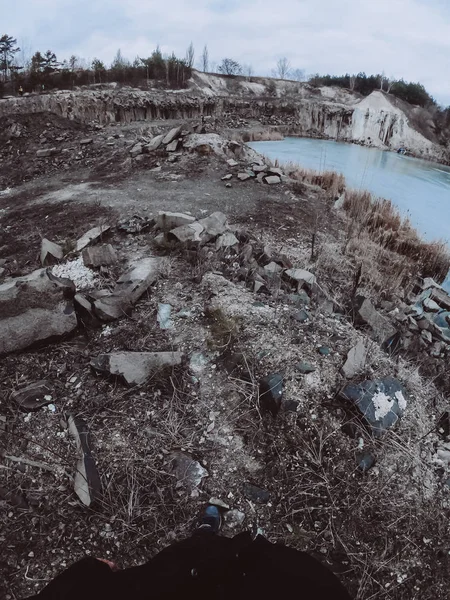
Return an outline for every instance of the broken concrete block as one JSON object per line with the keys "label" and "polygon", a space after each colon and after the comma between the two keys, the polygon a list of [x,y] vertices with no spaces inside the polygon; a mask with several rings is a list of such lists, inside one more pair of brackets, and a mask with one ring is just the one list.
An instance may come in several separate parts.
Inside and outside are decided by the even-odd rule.
{"label": "broken concrete block", "polygon": [[19,409],[26,413],[33,412],[46,405],[53,403],[52,389],[49,382],[45,380],[41,380],[30,384],[20,389],[13,391],[10,399],[17,403]]}
{"label": "broken concrete block", "polygon": [[174,238],[178,241],[182,243],[189,242],[201,242],[201,237],[200,237],[204,230],[204,227],[198,222],[194,222],[189,224],[178,227],[170,231],[169,238]]}
{"label": "broken concrete block", "polygon": [[76,251],[79,252],[92,243],[97,241],[101,238],[103,234],[110,230],[110,226],[103,225],[105,226],[98,226],[93,228],[87,232],[77,241],[76,246]]}
{"label": "broken concrete block", "polygon": [[265,182],[269,185],[273,185],[281,183],[281,178],[278,176],[266,176],[264,179]]}
{"label": "broken concrete block", "polygon": [[75,309],[79,318],[84,325],[90,327],[99,327],[100,325],[99,321],[97,317],[94,312],[94,305],[84,294],[79,293],[75,295],[74,300]]}
{"label": "broken concrete block", "polygon": [[359,340],[357,344],[348,352],[346,361],[342,368],[343,375],[347,378],[351,378],[361,372],[365,366],[367,359],[368,353],[368,349],[362,340]]}
{"label": "broken concrete block", "polygon": [[163,135],[156,135],[150,142],[146,147],[146,150],[149,152],[156,151],[161,145],[165,136]]}
{"label": "broken concrete block", "polygon": [[166,134],[162,141],[163,144],[166,145],[170,144],[172,141],[180,135],[182,128],[181,126],[172,129]]}
{"label": "broken concrete block", "polygon": [[129,385],[142,385],[153,374],[158,371],[165,368],[180,365],[183,358],[183,354],[179,352],[121,352],[123,353],[101,354],[96,358],[91,360],[91,365],[95,370],[112,375],[123,377]]}
{"label": "broken concrete block", "polygon": [[106,245],[87,247],[83,250],[82,255],[85,266],[92,267],[108,266],[117,263],[118,259],[116,252],[111,244],[104,244]]}
{"label": "broken concrete block", "polygon": [[160,211],[156,219],[156,224],[158,228],[164,231],[170,231],[178,227],[192,223],[193,223],[197,220],[193,216],[182,213],[176,213],[164,211]]}
{"label": "broken concrete block", "polygon": [[131,316],[132,312],[132,303],[125,298],[111,294],[94,301],[94,314],[102,321],[108,322],[113,321],[125,316]]}
{"label": "broken concrete block", "polygon": [[63,257],[63,250],[61,246],[43,237],[41,244],[41,251],[40,256],[41,264],[44,266],[56,263],[59,259],[60,261]]}
{"label": "broken concrete block", "polygon": [[90,506],[101,497],[101,482],[95,462],[91,452],[89,431],[85,422],[80,417],[69,416],[67,423],[68,430],[75,440],[77,457],[76,471],[74,479],[74,490],[81,502],[86,506]]}
{"label": "broken concrete block", "polygon": [[77,320],[72,300],[72,293],[73,287],[64,281],[52,275],[45,269],[40,269],[24,277],[12,279],[0,285],[0,355],[24,349],[36,343],[48,341],[62,337],[71,332],[77,327]]}
{"label": "broken concrete block", "polygon": [[216,250],[218,250],[222,248],[227,248],[235,246],[239,244],[238,240],[234,234],[230,232],[225,232],[216,239]]}
{"label": "broken concrete block", "polygon": [[396,333],[396,329],[387,318],[377,311],[370,300],[362,296],[357,296],[355,303],[355,317],[356,323],[360,325],[369,326],[372,331],[373,337],[376,341],[382,343],[392,337]]}
{"label": "broken concrete block", "polygon": [[221,234],[225,232],[227,228],[227,219],[226,215],[221,212],[213,212],[209,217],[199,220],[198,222],[204,229],[206,234],[214,237]]}

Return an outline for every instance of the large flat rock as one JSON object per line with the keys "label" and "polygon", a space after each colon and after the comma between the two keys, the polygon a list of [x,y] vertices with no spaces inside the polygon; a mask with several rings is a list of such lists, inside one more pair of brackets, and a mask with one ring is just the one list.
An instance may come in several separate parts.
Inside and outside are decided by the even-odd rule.
{"label": "large flat rock", "polygon": [[139,385],[144,383],[151,375],[160,370],[168,367],[172,367],[181,364],[183,358],[183,354],[179,352],[118,352],[120,353],[102,354],[91,360],[91,365],[95,370],[112,375],[123,377],[129,385]]}

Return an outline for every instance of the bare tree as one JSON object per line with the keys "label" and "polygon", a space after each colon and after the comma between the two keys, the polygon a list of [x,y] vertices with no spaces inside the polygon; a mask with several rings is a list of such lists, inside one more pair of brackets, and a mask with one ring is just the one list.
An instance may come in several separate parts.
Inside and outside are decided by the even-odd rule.
{"label": "bare tree", "polygon": [[285,57],[281,57],[277,62],[276,68],[274,71],[274,76],[282,80],[286,79],[290,76],[291,66],[291,62]]}
{"label": "bare tree", "polygon": [[395,77],[392,75],[388,76],[390,77],[385,78],[386,84],[386,92],[389,93],[390,93],[393,86],[396,82]]}
{"label": "bare tree", "polygon": [[242,73],[242,68],[240,64],[236,61],[232,59],[228,58],[224,58],[218,68],[218,72],[228,75],[238,75]]}
{"label": "bare tree", "polygon": [[384,91],[384,85],[386,77],[385,74],[384,69],[381,74],[380,76],[379,74],[380,90],[383,91]]}
{"label": "bare tree", "polygon": [[291,77],[296,81],[300,82],[305,81],[306,77],[305,75],[305,71],[303,69],[297,68],[291,72]]}
{"label": "bare tree", "polygon": [[242,66],[242,74],[245,75],[249,80],[254,74],[254,70],[251,64],[245,64],[243,65]]}
{"label": "bare tree", "polygon": [[191,42],[186,52],[186,56],[185,61],[188,67],[192,68],[194,64],[195,55],[195,51],[193,43]]}
{"label": "bare tree", "polygon": [[209,54],[207,45],[205,45],[202,53],[201,62],[202,71],[206,72],[208,71],[209,63]]}
{"label": "bare tree", "polygon": [[349,86],[351,91],[354,91],[356,83],[357,77],[356,75],[350,75],[349,78]]}

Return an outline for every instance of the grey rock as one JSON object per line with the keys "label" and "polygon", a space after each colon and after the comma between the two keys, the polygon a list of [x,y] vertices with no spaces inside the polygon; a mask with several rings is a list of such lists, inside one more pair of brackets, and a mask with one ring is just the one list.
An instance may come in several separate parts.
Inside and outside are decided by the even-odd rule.
{"label": "grey rock", "polygon": [[294,269],[289,269],[285,272],[286,276],[298,283],[298,288],[301,289],[305,285],[312,286],[316,283],[316,279],[315,275],[305,269],[293,268]]}
{"label": "grey rock", "polygon": [[240,243],[239,242],[235,235],[231,232],[225,232],[216,239],[216,250],[223,248],[228,248],[236,246]]}
{"label": "grey rock", "polygon": [[268,491],[258,487],[249,483],[245,483],[243,489],[243,494],[247,499],[259,504],[267,504],[270,499],[270,494]]}
{"label": "grey rock", "polygon": [[287,294],[286,298],[290,304],[292,304],[298,308],[302,308],[310,303],[310,299],[307,293],[303,290],[298,290],[300,291],[296,294]]}
{"label": "grey rock", "polygon": [[157,320],[162,330],[165,330],[173,328],[173,322],[171,319],[171,315],[172,307],[170,304],[158,303]]}
{"label": "grey rock", "polygon": [[370,300],[362,296],[358,296],[356,299],[355,312],[356,321],[358,325],[369,326],[372,332],[373,338],[378,342],[383,343],[396,334],[396,329],[386,317],[377,311]]}
{"label": "grey rock", "polygon": [[80,238],[78,240],[76,244],[76,251],[79,252],[90,244],[95,243],[100,240],[105,233],[110,230],[110,226],[102,225],[103,226],[98,226],[91,229],[87,232]]}
{"label": "grey rock", "polygon": [[293,317],[297,322],[302,323],[303,323],[311,319],[311,318],[307,311],[303,309],[294,314]]}
{"label": "grey rock", "polygon": [[91,138],[83,138],[85,139],[80,140],[80,145],[88,145],[93,143],[93,139]]}
{"label": "grey rock", "polygon": [[358,469],[364,473],[368,471],[375,465],[376,461],[375,457],[370,453],[364,453],[359,456],[358,461]]}
{"label": "grey rock", "polygon": [[269,185],[275,185],[281,183],[281,178],[278,176],[268,176],[264,178],[264,181]]}
{"label": "grey rock", "polygon": [[144,383],[155,373],[165,368],[176,366],[181,364],[183,358],[183,354],[179,352],[118,352],[109,354],[102,354],[91,360],[91,366],[97,371],[116,376],[121,376],[130,385],[140,385]]}
{"label": "grey rock", "polygon": [[202,241],[201,235],[204,231],[204,227],[198,222],[194,222],[176,228],[170,231],[169,239],[174,239],[181,243],[192,242],[198,242]]}
{"label": "grey rock", "polygon": [[425,298],[422,303],[425,309],[429,312],[437,312],[442,309],[441,308],[435,301],[430,298]]}
{"label": "grey rock", "polygon": [[320,346],[318,349],[319,354],[320,354],[323,356],[329,356],[331,352],[330,348],[326,346]]}
{"label": "grey rock", "polygon": [[91,451],[89,430],[85,422],[81,418],[70,415],[67,422],[69,433],[74,437],[76,445],[77,459],[76,471],[74,478],[74,490],[80,500],[84,505],[89,507],[99,499],[101,495],[101,484],[99,474]]}
{"label": "grey rock", "polygon": [[148,152],[156,151],[162,144],[165,136],[163,135],[157,135],[151,140],[149,144],[147,144],[146,148]]}
{"label": "grey rock", "polygon": [[211,214],[209,217],[199,220],[198,223],[203,226],[205,233],[209,235],[214,237],[223,234],[227,229],[227,218],[225,214],[219,211]]}
{"label": "grey rock", "polygon": [[166,134],[162,141],[163,144],[166,145],[170,144],[176,138],[180,135],[182,128],[181,126],[172,129]]}
{"label": "grey rock", "polygon": [[241,181],[245,181],[251,178],[251,175],[245,172],[242,172],[237,174],[237,178]]}
{"label": "grey rock", "polygon": [[112,265],[118,262],[118,258],[116,252],[113,247],[109,244],[105,244],[106,245],[88,247],[83,250],[82,255],[84,264],[89,267],[96,267]]}
{"label": "grey rock", "polygon": [[441,355],[445,346],[444,343],[440,341],[435,341],[430,351],[431,356],[438,357]]}
{"label": "grey rock", "polygon": [[64,254],[61,246],[43,237],[41,244],[41,251],[40,256],[41,264],[44,266],[52,264],[62,259]]}
{"label": "grey rock", "polygon": [[256,177],[256,181],[259,183],[263,183],[266,175],[264,172],[259,172]]}
{"label": "grey rock", "polygon": [[239,165],[239,162],[233,159],[228,159],[227,162],[228,166],[233,167],[235,167]]}
{"label": "grey rock", "polygon": [[266,165],[253,165],[251,168],[253,172],[257,174],[259,173],[263,173],[267,172],[268,168]]}
{"label": "grey rock", "polygon": [[429,330],[431,326],[431,322],[426,318],[425,317],[420,319],[417,322],[417,326],[419,330]]}
{"label": "grey rock", "polygon": [[273,261],[263,267],[265,273],[269,274],[270,275],[278,273],[280,273],[283,271],[283,267],[282,267],[277,263]]}
{"label": "grey rock", "polygon": [[131,157],[134,158],[142,154],[143,152],[143,147],[141,143],[138,143],[133,146],[129,152]]}
{"label": "grey rock", "polygon": [[232,530],[235,530],[242,526],[245,520],[245,514],[237,509],[233,509],[225,513],[224,518],[224,523],[226,527]]}
{"label": "grey rock", "polygon": [[160,211],[156,219],[156,224],[158,228],[164,231],[170,231],[178,227],[189,224],[193,223],[197,220],[192,216],[187,214],[181,213],[177,213],[164,211]]}
{"label": "grey rock", "polygon": [[219,498],[211,497],[209,500],[208,504],[215,506],[224,510],[228,511],[230,510],[230,506],[220,499]]}
{"label": "grey rock", "polygon": [[343,375],[347,378],[351,378],[353,377],[362,371],[366,364],[368,353],[368,349],[363,341],[359,340],[357,344],[348,352],[346,361],[342,368]]}
{"label": "grey rock", "polygon": [[178,487],[183,487],[191,491],[197,488],[201,484],[203,479],[209,475],[206,469],[204,469],[200,463],[187,454],[182,452],[176,452],[171,455],[171,469],[178,482]]}
{"label": "grey rock", "polygon": [[262,378],[259,383],[259,404],[262,410],[270,413],[275,417],[278,413],[281,407],[283,391],[283,379],[282,375],[277,373]]}
{"label": "grey rock", "polygon": [[268,167],[267,172],[271,175],[282,177],[283,173],[282,169],[275,167]]}
{"label": "grey rock", "polygon": [[374,434],[378,436],[382,435],[385,431],[394,426],[402,415],[407,405],[408,396],[406,390],[399,381],[390,377],[372,381],[366,381],[358,385],[352,384],[347,385],[340,394],[342,398],[350,402],[356,406],[365,420],[371,428]]}
{"label": "grey rock", "polygon": [[450,297],[448,293],[442,289],[438,288],[433,288],[431,294],[431,298],[436,301],[436,302],[446,310],[450,310]]}
{"label": "grey rock", "polygon": [[41,380],[30,384],[11,393],[11,400],[17,403],[19,409],[26,413],[35,411],[44,406],[54,402],[54,399],[52,395],[52,389],[49,382],[45,380]]}
{"label": "grey rock", "polygon": [[149,257],[141,259],[137,262],[119,278],[113,291],[113,295],[124,297],[133,304],[137,301],[148,288],[156,281],[159,276],[162,264],[161,258],[157,257]]}
{"label": "grey rock", "polygon": [[294,368],[302,374],[306,375],[313,372],[317,369],[315,367],[307,362],[301,362],[296,364]]}
{"label": "grey rock", "polygon": [[57,148],[52,148],[48,149],[43,149],[37,150],[36,154],[37,158],[47,158],[52,156],[58,153],[58,152]]}
{"label": "grey rock", "polygon": [[0,285],[0,355],[25,349],[33,344],[52,341],[63,337],[75,330],[77,326],[77,319],[72,300],[74,287],[70,280],[64,281],[54,276],[45,269],[40,269],[24,277],[11,279]]}
{"label": "grey rock", "polygon": [[228,174],[224,176],[220,179],[223,181],[227,181],[232,179],[233,177],[233,175],[232,174]]}
{"label": "grey rock", "polygon": [[176,152],[178,148],[180,141],[176,139],[174,140],[168,144],[166,148],[167,152]]}
{"label": "grey rock", "polygon": [[232,186],[232,184],[230,183],[226,183],[225,187],[227,188],[231,188]]}
{"label": "grey rock", "polygon": [[421,332],[421,336],[424,340],[430,344],[433,342],[433,337],[431,332],[427,330],[422,330]]}
{"label": "grey rock", "polygon": [[94,301],[94,313],[101,321],[108,322],[116,320],[125,316],[131,316],[132,312],[132,303],[125,298],[111,294],[107,295]]}

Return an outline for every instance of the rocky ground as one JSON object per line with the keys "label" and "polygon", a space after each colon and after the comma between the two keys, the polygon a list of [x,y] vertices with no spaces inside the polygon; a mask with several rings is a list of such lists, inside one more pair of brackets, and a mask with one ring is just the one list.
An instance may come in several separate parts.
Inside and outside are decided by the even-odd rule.
{"label": "rocky ground", "polygon": [[3,130],[0,206],[0,427],[0,566],[4,596],[13,600],[34,592],[70,563],[86,554],[114,560],[121,568],[139,563],[189,532],[203,506],[211,499],[224,510],[226,536],[247,528],[262,530],[269,539],[307,550],[339,574],[355,598],[446,599],[449,561],[450,426],[444,374],[448,360],[448,296],[431,280],[394,282],[392,264],[373,264],[358,278],[356,259],[363,245],[369,257],[369,240],[347,238],[346,217],[330,195],[316,186],[300,185],[242,145],[213,134],[211,125],[196,122],[98,127],[79,126],[44,114],[9,118]]}

